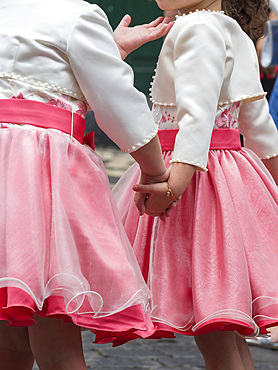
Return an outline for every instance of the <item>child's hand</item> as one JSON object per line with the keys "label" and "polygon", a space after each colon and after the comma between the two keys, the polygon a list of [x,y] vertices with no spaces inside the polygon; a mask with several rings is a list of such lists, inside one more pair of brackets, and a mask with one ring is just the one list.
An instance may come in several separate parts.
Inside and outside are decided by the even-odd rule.
{"label": "child's hand", "polygon": [[[146,209],[145,204],[149,196],[149,194],[147,190],[146,192],[144,186],[148,186],[156,184],[161,184],[168,180],[169,176],[169,170],[166,170],[165,172],[160,175],[156,176],[147,175],[143,172],[141,172],[141,175],[140,184],[134,185],[133,189],[137,192],[136,193],[134,199],[140,215],[142,216],[146,211]],[[140,187],[143,186],[143,188]]]}
{"label": "child's hand", "polygon": [[137,192],[135,196],[135,200],[137,207],[138,201],[140,196],[144,195],[145,199],[144,204],[144,213],[150,216],[154,217],[158,216],[163,220],[170,216],[171,210],[177,205],[177,201],[173,200],[172,196],[167,195],[168,185],[167,187],[166,181],[162,183],[150,184],[149,185],[139,184],[134,185],[133,190]]}
{"label": "child's hand", "polygon": [[168,33],[173,24],[170,17],[159,17],[155,20],[147,24],[137,26],[133,27],[129,27],[131,22],[131,18],[129,15],[125,15],[114,32],[114,39],[117,45],[123,60],[127,57],[126,56],[147,42],[155,40],[164,36]]}
{"label": "child's hand", "polygon": [[143,174],[139,184],[134,185],[133,190],[137,192],[135,196],[135,201],[140,214],[141,216],[145,213],[153,217],[158,216],[163,220],[170,215],[171,211],[177,204],[179,199],[185,190],[192,178],[196,170],[196,167],[185,163],[172,163],[170,175],[168,170],[167,177],[164,174],[163,177],[157,178],[153,181],[145,180]]}

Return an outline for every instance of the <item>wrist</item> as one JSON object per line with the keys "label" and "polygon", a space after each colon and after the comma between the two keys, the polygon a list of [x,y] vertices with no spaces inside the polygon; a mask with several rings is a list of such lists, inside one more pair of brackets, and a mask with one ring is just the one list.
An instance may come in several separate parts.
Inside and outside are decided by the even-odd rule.
{"label": "wrist", "polygon": [[[170,176],[167,182],[166,183],[168,189],[167,192],[167,196],[169,196],[170,196],[174,199],[179,199],[185,190],[187,188],[181,185],[183,184],[176,184],[175,181],[174,181],[170,179],[171,175]],[[169,195],[168,195],[168,191],[169,191]]]}
{"label": "wrist", "polygon": [[163,172],[153,175],[154,174],[149,174],[145,172],[141,169],[142,177],[147,183],[155,183],[159,182],[160,183],[165,182],[168,180],[169,176],[169,171],[165,166],[165,170]]}
{"label": "wrist", "polygon": [[185,163],[181,163],[177,162],[178,163],[173,163],[171,168],[170,175],[168,181],[168,183],[174,195],[177,199],[183,194],[191,180],[196,170],[196,167]]}
{"label": "wrist", "polygon": [[125,60],[126,56],[127,58],[128,53],[115,41],[117,46],[120,53],[121,59],[124,60]]}
{"label": "wrist", "polygon": [[172,199],[176,202],[178,199],[174,194],[168,182],[169,181],[166,181],[167,189],[166,193],[167,197],[172,197]]}

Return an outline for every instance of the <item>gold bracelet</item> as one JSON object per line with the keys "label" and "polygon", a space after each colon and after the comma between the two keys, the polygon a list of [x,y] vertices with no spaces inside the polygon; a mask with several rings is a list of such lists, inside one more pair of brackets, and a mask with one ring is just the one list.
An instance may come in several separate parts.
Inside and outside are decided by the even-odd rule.
{"label": "gold bracelet", "polygon": [[166,182],[167,187],[168,189],[166,193],[167,197],[169,197],[171,195],[174,201],[177,201],[177,199],[174,195],[172,189],[170,187],[168,182]]}

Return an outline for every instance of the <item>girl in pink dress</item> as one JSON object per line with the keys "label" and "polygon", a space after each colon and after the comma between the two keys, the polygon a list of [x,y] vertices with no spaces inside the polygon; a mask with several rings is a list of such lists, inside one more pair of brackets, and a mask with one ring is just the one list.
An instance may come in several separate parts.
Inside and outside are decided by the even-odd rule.
{"label": "girl in pink dress", "polygon": [[[269,114],[268,105],[260,81],[257,57],[252,40],[262,35],[267,17],[265,0],[240,2],[233,0],[198,1],[190,0],[156,0],[159,7],[166,11],[178,10],[176,21],[166,38],[159,57],[150,94],[153,105],[153,115],[160,129],[159,134],[166,164],[171,169],[168,182],[155,185],[133,185],[139,182],[140,173],[137,165],[132,166],[113,189],[126,231],[132,244],[143,274],[152,294],[152,306],[151,317],[157,329],[152,338],[166,337],[176,333],[195,336],[198,345],[205,359],[207,369],[252,369],[253,363],[244,336],[254,336],[267,333],[267,328],[278,323],[278,161],[278,132]],[[165,221],[165,209],[171,205],[176,207]],[[140,211],[140,217],[134,203],[132,186],[137,192],[136,201]],[[241,147],[240,132],[243,136],[245,147]]]}
{"label": "girl in pink dress", "polygon": [[[52,0],[45,2],[33,0],[2,0],[0,6],[1,27],[0,32],[1,51],[0,60],[0,221],[0,369],[31,369],[35,358],[41,369],[85,369],[80,332],[80,328],[87,328],[96,333],[98,342],[113,341],[115,337],[133,335],[145,337],[155,331],[148,314],[150,294],[122,225],[102,161],[92,149],[92,140],[87,136],[83,142],[86,111],[93,108],[98,124],[124,151],[130,152],[140,165],[145,178],[151,181],[164,181],[169,175],[162,157],[156,127],[144,96],[133,87],[133,76],[131,68],[121,60],[121,55],[114,41],[113,33],[106,16],[99,7],[80,0]],[[161,36],[168,30],[167,24],[160,19],[152,24],[150,37]],[[140,30],[143,35],[148,33],[148,25]]]}

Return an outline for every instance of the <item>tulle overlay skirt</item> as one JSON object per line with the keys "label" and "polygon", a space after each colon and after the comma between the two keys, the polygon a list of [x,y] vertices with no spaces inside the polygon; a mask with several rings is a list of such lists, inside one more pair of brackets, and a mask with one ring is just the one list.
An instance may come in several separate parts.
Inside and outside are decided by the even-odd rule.
{"label": "tulle overlay skirt", "polygon": [[[158,330],[152,337],[170,336],[174,333],[197,335],[217,331],[226,331],[237,330],[241,335],[249,336],[266,333],[266,328],[278,324],[278,194],[277,187],[270,175],[255,154],[246,149],[238,150],[210,150],[208,164],[208,172],[197,172],[169,218],[165,221],[145,215],[139,218],[133,199],[132,185],[139,182],[140,174],[137,163],[130,168],[116,185],[113,190],[127,234],[133,246],[139,265],[152,293],[152,306],[151,317]],[[171,152],[163,152],[167,165],[171,157]]]}
{"label": "tulle overlay skirt", "polygon": [[90,329],[97,334],[96,341],[103,342],[123,337],[149,336],[154,330],[148,315],[150,294],[142,276],[132,249],[123,228],[102,161],[93,150],[59,131],[26,126],[0,124],[0,166],[1,170],[0,195],[0,320],[6,320],[10,326],[27,326],[35,323],[35,315],[58,318]]}

